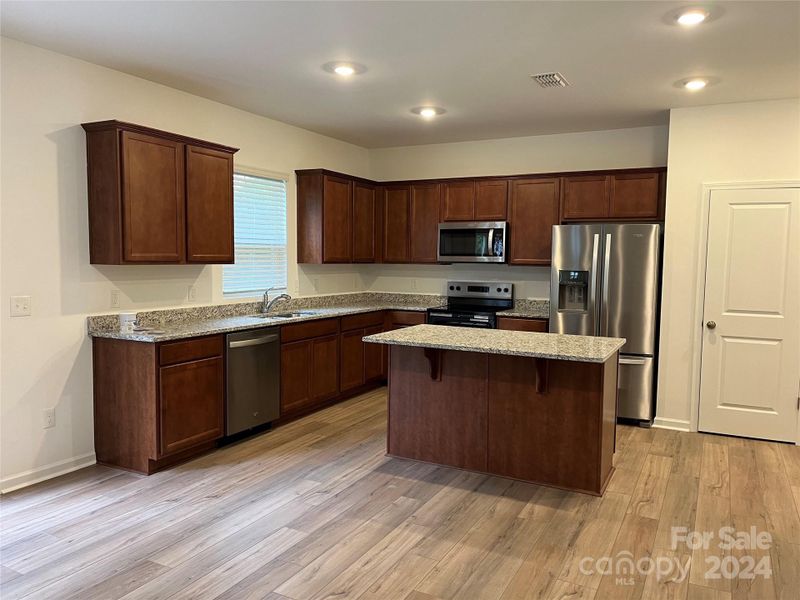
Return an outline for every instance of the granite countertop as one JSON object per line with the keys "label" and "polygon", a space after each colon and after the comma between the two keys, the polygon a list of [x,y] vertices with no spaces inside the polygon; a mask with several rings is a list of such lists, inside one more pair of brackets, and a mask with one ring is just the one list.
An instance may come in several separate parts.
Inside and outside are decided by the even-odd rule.
{"label": "granite countertop", "polygon": [[[379,304],[369,305],[331,307],[308,309],[294,309],[308,314],[289,318],[264,318],[257,314],[234,316],[169,324],[158,324],[130,333],[124,333],[116,329],[91,331],[90,336],[153,343],[214,334],[273,327],[300,322],[385,310],[425,311],[428,307],[403,305],[399,306]],[[275,310],[275,315],[285,311]]]}
{"label": "granite countertop", "polygon": [[490,329],[477,329],[437,325],[418,325],[397,330],[363,337],[364,342],[394,345],[532,357],[571,361],[603,363],[625,344],[626,339],[586,336],[525,332]]}

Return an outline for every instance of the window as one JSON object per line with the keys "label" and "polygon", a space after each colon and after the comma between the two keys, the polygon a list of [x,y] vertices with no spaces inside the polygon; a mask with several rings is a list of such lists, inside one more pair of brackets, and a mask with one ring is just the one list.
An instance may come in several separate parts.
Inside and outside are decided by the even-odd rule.
{"label": "window", "polygon": [[284,180],[263,177],[237,172],[234,176],[234,230],[235,264],[223,266],[223,294],[231,296],[248,296],[263,293],[268,287],[287,287],[287,232],[286,209],[286,184]]}

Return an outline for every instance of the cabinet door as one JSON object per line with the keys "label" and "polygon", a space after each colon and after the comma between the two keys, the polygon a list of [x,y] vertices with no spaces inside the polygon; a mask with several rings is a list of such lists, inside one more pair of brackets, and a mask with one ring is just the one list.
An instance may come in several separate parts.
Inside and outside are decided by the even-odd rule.
{"label": "cabinet door", "polygon": [[563,177],[563,189],[562,216],[563,220],[579,220],[602,219],[609,218],[610,177],[603,175],[591,175],[587,176]]}
{"label": "cabinet door", "polygon": [[523,331],[532,332],[548,332],[548,321],[544,319],[512,318],[508,317],[498,317],[497,322],[497,328],[501,330]]}
{"label": "cabinet door", "polygon": [[442,184],[441,201],[441,221],[467,221],[474,220],[475,208],[475,181],[461,181],[459,182],[446,182]]}
{"label": "cabinet door", "polygon": [[503,221],[507,219],[508,181],[502,180],[498,181],[492,180],[487,181],[478,181],[476,187],[476,196],[474,216],[475,220],[480,221]]}
{"label": "cabinet door", "polygon": [[437,263],[439,210],[440,200],[440,184],[411,184],[411,200],[410,223],[411,234],[410,255],[411,262],[422,263]]}
{"label": "cabinet door", "polygon": [[376,262],[376,238],[377,212],[376,191],[374,187],[363,183],[355,182],[353,186],[353,262]]}
{"label": "cabinet door", "polygon": [[409,247],[410,229],[409,225],[410,203],[410,190],[408,186],[385,186],[383,197],[383,261],[389,263],[404,263],[409,262]]}
{"label": "cabinet door", "polygon": [[281,345],[281,415],[290,414],[312,404],[310,389],[311,342],[306,340]]}
{"label": "cabinet door", "polygon": [[193,146],[186,146],[186,204],[187,262],[210,263],[232,263],[234,259],[233,229],[234,225],[233,192],[233,156],[229,153]]}
{"label": "cabinet door", "polygon": [[122,157],[123,257],[125,262],[179,263],[185,260],[184,144],[137,133],[121,132]]}
{"label": "cabinet door", "polygon": [[342,392],[359,387],[364,384],[365,378],[364,369],[365,345],[362,341],[364,334],[364,329],[357,329],[340,334],[340,388]]}
{"label": "cabinet door", "polygon": [[659,173],[639,173],[637,174],[623,174],[611,176],[610,211],[610,217],[616,219],[657,219],[659,215]]}
{"label": "cabinet door", "polygon": [[551,260],[552,226],[558,224],[559,179],[549,178],[516,180],[512,181],[509,209],[510,233],[509,264],[549,265]]}
{"label": "cabinet door", "polygon": [[311,397],[314,402],[322,401],[337,395],[339,388],[339,335],[311,339],[311,370],[310,385]]}
{"label": "cabinet door", "polygon": [[222,357],[214,357],[160,368],[159,388],[160,420],[159,453],[163,456],[186,449],[204,442],[213,441],[223,435],[224,378]]}
{"label": "cabinet door", "polygon": [[[384,346],[379,344],[368,343],[364,345],[364,378],[366,382],[370,382],[385,379]],[[380,325],[364,329],[364,336],[380,333],[385,329]]]}
{"label": "cabinet door", "polygon": [[346,179],[325,174],[323,184],[323,262],[351,262],[352,258],[352,182]]}

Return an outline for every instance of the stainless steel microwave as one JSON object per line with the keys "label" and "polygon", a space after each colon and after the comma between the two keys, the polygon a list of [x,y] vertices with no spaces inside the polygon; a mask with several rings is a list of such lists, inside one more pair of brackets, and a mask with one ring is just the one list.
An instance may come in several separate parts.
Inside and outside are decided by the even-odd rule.
{"label": "stainless steel microwave", "polygon": [[446,263],[461,262],[502,263],[506,261],[507,247],[507,222],[502,221],[494,222],[456,222],[439,224],[438,261]]}

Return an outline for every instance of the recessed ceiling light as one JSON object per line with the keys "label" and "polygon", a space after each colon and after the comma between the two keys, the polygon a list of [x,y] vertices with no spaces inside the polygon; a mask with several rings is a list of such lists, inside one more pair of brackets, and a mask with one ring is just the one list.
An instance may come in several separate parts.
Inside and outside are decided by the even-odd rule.
{"label": "recessed ceiling light", "polygon": [[697,91],[702,89],[706,87],[708,83],[706,79],[697,78],[686,80],[683,84],[684,88],[690,91]]}
{"label": "recessed ceiling light", "polygon": [[441,107],[429,106],[420,106],[420,107],[411,108],[411,112],[424,118],[425,119],[432,119],[437,116],[445,113],[447,111]]}
{"label": "recessed ceiling light", "polygon": [[327,63],[322,66],[323,70],[340,76],[346,78],[356,74],[360,74],[366,71],[366,67],[357,63],[337,61]]}
{"label": "recessed ceiling light", "polygon": [[682,12],[677,16],[676,20],[678,24],[689,27],[698,25],[707,19],[709,15],[708,12],[701,9],[689,9]]}

